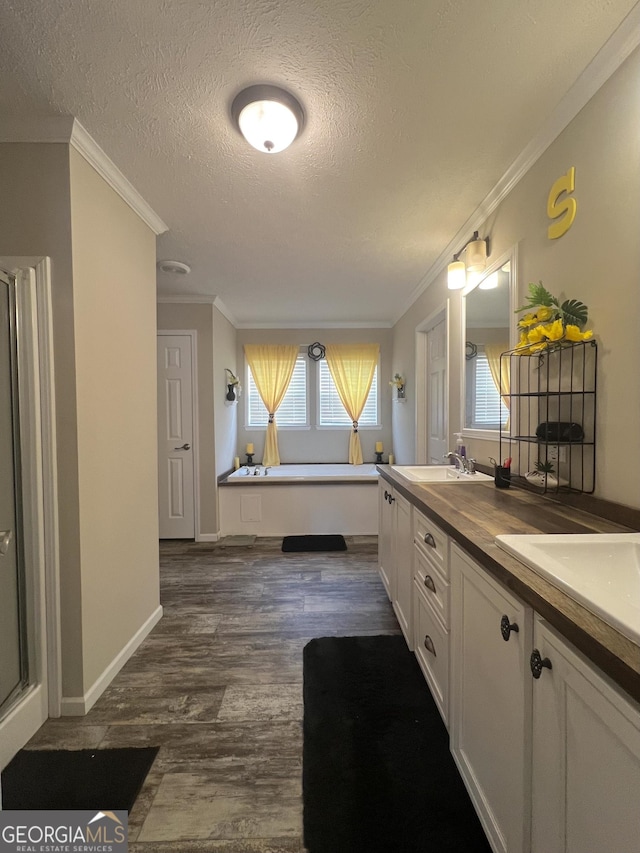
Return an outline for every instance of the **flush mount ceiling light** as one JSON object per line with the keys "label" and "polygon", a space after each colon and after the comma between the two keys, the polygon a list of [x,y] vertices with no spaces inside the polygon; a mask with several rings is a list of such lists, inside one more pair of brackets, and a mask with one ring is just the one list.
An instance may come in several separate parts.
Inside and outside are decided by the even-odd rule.
{"label": "flush mount ceiling light", "polygon": [[288,92],[278,87],[270,85],[255,85],[245,89],[236,96],[232,104],[231,113],[235,123],[246,140],[257,150],[270,154],[277,153],[287,148],[295,139],[301,131],[304,121],[304,114],[301,106],[295,97]]}
{"label": "flush mount ceiling light", "polygon": [[182,262],[171,260],[161,260],[157,262],[157,266],[160,271],[164,273],[176,275],[188,275],[191,270],[190,266]]}
{"label": "flush mount ceiling light", "polygon": [[[466,272],[482,272],[486,266],[486,261],[489,254],[489,238],[480,238],[477,230],[473,236],[453,257],[453,261],[447,267],[448,279],[448,289],[453,290],[465,288],[466,283]],[[463,252],[465,253],[465,263],[459,259]]]}

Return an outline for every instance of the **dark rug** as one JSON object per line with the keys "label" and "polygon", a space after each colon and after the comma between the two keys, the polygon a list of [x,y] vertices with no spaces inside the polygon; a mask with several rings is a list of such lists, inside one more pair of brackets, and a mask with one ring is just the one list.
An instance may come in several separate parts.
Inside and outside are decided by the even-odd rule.
{"label": "dark rug", "polygon": [[449,750],[449,737],[414,655],[410,653],[402,636],[315,638],[304,647],[304,730],[303,763],[304,838],[309,853],[476,853],[492,853]]}
{"label": "dark rug", "polygon": [[37,810],[131,810],[158,751],[158,747],[91,750],[21,750],[2,772],[2,805],[4,809]]}
{"label": "dark rug", "polygon": [[299,536],[287,536],[283,537],[282,552],[299,552],[338,551],[345,551],[348,549],[343,535],[301,535]]}

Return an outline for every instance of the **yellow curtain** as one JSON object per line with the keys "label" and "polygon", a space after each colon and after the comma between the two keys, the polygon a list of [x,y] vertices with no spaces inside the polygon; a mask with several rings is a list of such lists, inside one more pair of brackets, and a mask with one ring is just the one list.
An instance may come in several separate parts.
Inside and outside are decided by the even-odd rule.
{"label": "yellow curtain", "polygon": [[510,359],[507,357],[503,359],[500,358],[501,354],[509,349],[508,343],[502,344],[484,344],[484,350],[492,377],[498,391],[502,391],[502,400],[507,409],[510,410]]}
{"label": "yellow curtain", "polygon": [[362,464],[363,460],[360,440],[358,432],[358,420],[366,403],[379,357],[379,344],[355,344],[353,345],[326,345],[327,364],[340,399],[353,423],[353,429],[350,437],[348,462],[352,464]]}
{"label": "yellow curtain", "polygon": [[275,414],[283,399],[289,386],[294,369],[298,352],[298,345],[248,345],[244,346],[245,356],[249,364],[256,387],[269,414],[265,440],[265,445],[262,464],[271,466],[280,465]]}

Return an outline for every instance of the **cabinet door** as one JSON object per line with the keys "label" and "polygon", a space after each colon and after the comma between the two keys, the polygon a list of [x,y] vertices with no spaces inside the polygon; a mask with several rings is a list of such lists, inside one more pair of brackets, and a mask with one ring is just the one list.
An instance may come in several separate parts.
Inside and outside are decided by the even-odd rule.
{"label": "cabinet door", "polygon": [[[531,674],[528,668],[532,637],[532,611],[491,577],[455,545],[451,547],[451,585],[452,677],[450,715],[453,754],[485,830],[496,853],[523,853],[529,849],[530,833]],[[503,639],[501,627],[504,618],[508,640]]]}
{"label": "cabinet door", "polygon": [[562,639],[539,617],[535,627],[535,646],[541,658],[552,666],[542,668],[539,679],[533,679],[533,792],[532,853],[636,853],[640,848],[640,707],[628,700]]}
{"label": "cabinet door", "polygon": [[449,633],[441,622],[416,579],[414,586],[414,618],[415,634],[414,641],[416,657],[430,688],[431,693],[447,728],[449,727]]}
{"label": "cabinet door", "polygon": [[392,555],[393,502],[394,496],[393,488],[381,478],[378,488],[379,522],[378,527],[378,560],[379,572],[389,598],[393,601],[393,591],[395,586],[393,570]]}
{"label": "cabinet door", "polygon": [[393,545],[393,553],[392,558],[395,564],[395,593],[393,597],[393,606],[409,648],[413,651],[412,610],[413,580],[413,534],[412,529],[411,506],[407,500],[396,492],[394,505],[395,511]]}

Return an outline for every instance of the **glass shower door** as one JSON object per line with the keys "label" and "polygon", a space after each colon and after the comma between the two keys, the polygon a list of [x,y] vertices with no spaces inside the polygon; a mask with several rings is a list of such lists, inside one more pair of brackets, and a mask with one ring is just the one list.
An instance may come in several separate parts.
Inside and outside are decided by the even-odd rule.
{"label": "glass shower door", "polygon": [[0,719],[13,706],[28,683],[26,644],[26,620],[24,562],[22,550],[19,420],[17,385],[15,278],[0,271],[0,576]]}

